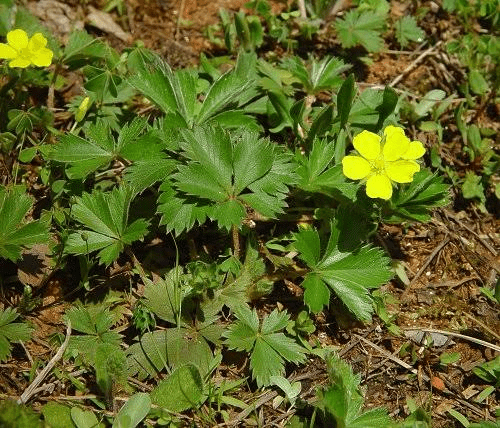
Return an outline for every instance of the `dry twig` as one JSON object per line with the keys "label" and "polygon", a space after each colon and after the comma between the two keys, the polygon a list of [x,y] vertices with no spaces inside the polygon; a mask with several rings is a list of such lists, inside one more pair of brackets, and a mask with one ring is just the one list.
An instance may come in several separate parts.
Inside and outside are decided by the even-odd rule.
{"label": "dry twig", "polygon": [[62,357],[65,351],[70,339],[71,333],[71,323],[69,319],[68,320],[66,332],[66,336],[64,341],[56,353],[43,369],[36,377],[33,381],[25,390],[17,401],[18,404],[23,404],[27,402],[33,395],[42,390],[46,390],[43,388],[39,389],[38,386],[45,378],[55,365]]}

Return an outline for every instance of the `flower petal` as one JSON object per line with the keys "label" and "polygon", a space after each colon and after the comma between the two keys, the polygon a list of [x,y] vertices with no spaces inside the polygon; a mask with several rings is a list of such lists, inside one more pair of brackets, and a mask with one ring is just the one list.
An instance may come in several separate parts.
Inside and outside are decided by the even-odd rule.
{"label": "flower petal", "polygon": [[30,39],[28,45],[30,51],[36,51],[43,48],[47,45],[47,39],[41,34],[43,33],[35,33]]}
{"label": "flower petal", "polygon": [[369,160],[373,160],[379,157],[380,153],[380,147],[381,137],[374,133],[364,130],[362,132],[356,135],[353,139],[353,145],[360,155]]}
{"label": "flower petal", "polygon": [[9,67],[14,68],[16,67],[21,68],[25,68],[31,65],[31,62],[28,60],[22,57],[16,57],[16,58],[9,62]]}
{"label": "flower petal", "polygon": [[381,198],[387,200],[391,198],[392,194],[392,187],[391,183],[389,179],[386,175],[378,174],[374,174],[367,180],[366,187],[366,192],[369,198]]}
{"label": "flower petal", "polygon": [[394,181],[398,183],[410,183],[413,179],[413,175],[421,169],[418,163],[412,160],[399,160],[392,162],[386,163],[385,170],[389,178]]}
{"label": "flower petal", "polygon": [[384,134],[385,138],[391,138],[391,137],[400,135],[401,136],[405,136],[404,131],[404,129],[400,127],[392,125],[388,125],[388,126],[384,128]]}
{"label": "flower petal", "polygon": [[386,161],[394,161],[401,158],[403,154],[407,152],[410,144],[409,138],[405,136],[403,128],[396,127],[391,125],[384,128],[385,139],[385,143],[383,149],[383,156]]}
{"label": "flower petal", "polygon": [[16,58],[18,54],[16,50],[10,46],[6,44],[2,43],[0,43],[0,59],[11,59]]}
{"label": "flower petal", "polygon": [[426,150],[422,143],[419,141],[411,141],[409,147],[407,151],[402,157],[404,159],[409,159],[414,160],[419,158],[423,156]]}
{"label": "flower petal", "polygon": [[354,180],[358,180],[366,177],[371,171],[371,167],[368,161],[358,156],[349,155],[342,158],[343,173],[346,177]]}
{"label": "flower petal", "polygon": [[29,41],[27,33],[23,30],[19,29],[17,29],[7,33],[7,40],[9,45],[16,50],[19,51],[27,47],[28,45],[28,41]]}
{"label": "flower petal", "polygon": [[42,48],[37,51],[33,52],[31,60],[35,66],[44,67],[46,67],[50,65],[52,61],[53,56],[53,52],[50,49],[46,48]]}

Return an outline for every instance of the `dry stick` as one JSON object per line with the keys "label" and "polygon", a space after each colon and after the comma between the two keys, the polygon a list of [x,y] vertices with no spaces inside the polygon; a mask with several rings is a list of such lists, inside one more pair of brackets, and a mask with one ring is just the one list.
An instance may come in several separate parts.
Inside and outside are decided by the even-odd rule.
{"label": "dry stick", "polygon": [[436,329],[413,327],[415,328],[405,328],[402,330],[409,331],[421,331],[431,333],[436,333],[449,336],[463,339],[483,346],[489,348],[498,352],[500,352],[500,346],[495,345],[488,342],[458,333],[445,331]]}
{"label": "dry stick", "polygon": [[388,86],[391,87],[395,86],[397,84],[412,70],[427,56],[430,54],[439,47],[442,43],[442,41],[440,41],[434,45],[423,52],[411,63],[407,66],[403,72],[394,79],[393,80]]}
{"label": "dry stick", "polygon": [[307,19],[307,16],[305,4],[305,0],[297,0],[297,3],[300,14],[300,17],[304,19]]}
{"label": "dry stick", "polygon": [[180,30],[180,26],[185,7],[185,0],[181,0],[179,10],[179,14],[177,19],[175,32],[174,39],[177,41],[179,38]]}
{"label": "dry stick", "polygon": [[500,340],[500,335],[495,332],[487,326],[482,322],[477,319],[471,315],[465,312],[462,314],[464,315],[482,327],[483,329],[489,333],[494,337],[499,340]]}
{"label": "dry stick", "polygon": [[451,213],[445,211],[445,215],[450,218],[454,221],[460,226],[464,228],[475,236],[484,247],[488,250],[496,257],[498,256],[498,252],[484,239],[477,233],[467,225],[460,221],[456,216]]}
{"label": "dry stick", "polygon": [[[385,357],[393,361],[410,371],[414,374],[418,374],[418,371],[410,365],[405,362],[399,358],[393,355],[389,352],[367,339],[359,335],[354,334],[354,336],[376,350],[380,353]],[[430,381],[430,378],[423,372],[422,376],[426,381]]]}
{"label": "dry stick", "polygon": [[337,0],[337,2],[336,0],[329,11],[328,11],[326,19],[327,23],[330,20],[334,19],[337,14],[347,6],[347,0]]}
{"label": "dry stick", "polygon": [[23,404],[27,402],[35,393],[38,386],[44,379],[50,371],[55,365],[62,357],[65,351],[70,339],[71,333],[71,322],[68,318],[66,333],[66,337],[64,341],[61,346],[56,353],[43,369],[21,395],[17,402],[19,404]]}

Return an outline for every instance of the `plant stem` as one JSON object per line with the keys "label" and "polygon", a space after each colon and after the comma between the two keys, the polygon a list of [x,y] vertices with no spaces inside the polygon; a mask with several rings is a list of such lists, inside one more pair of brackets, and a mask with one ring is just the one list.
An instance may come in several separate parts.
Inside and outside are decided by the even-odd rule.
{"label": "plant stem", "polygon": [[48,89],[47,103],[47,107],[49,111],[53,111],[54,109],[54,96],[56,80],[59,73],[61,67],[60,62],[57,62],[55,66],[54,74],[53,74],[50,85]]}
{"label": "plant stem", "polygon": [[238,229],[236,225],[232,225],[232,232],[233,250],[233,254],[236,259],[239,259],[240,255],[240,242],[239,233]]}

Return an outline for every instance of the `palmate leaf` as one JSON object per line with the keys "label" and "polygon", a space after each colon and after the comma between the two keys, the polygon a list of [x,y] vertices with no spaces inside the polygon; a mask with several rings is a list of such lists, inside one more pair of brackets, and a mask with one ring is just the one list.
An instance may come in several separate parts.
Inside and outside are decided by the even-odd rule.
{"label": "palmate leaf", "polygon": [[314,193],[320,193],[338,199],[344,199],[355,200],[359,184],[352,182],[348,182],[342,172],[342,168],[340,164],[332,166],[336,152],[336,144],[326,139],[315,139],[311,150],[308,156],[301,153],[297,153],[295,158],[299,165],[297,172],[300,177],[298,185],[303,191]]}
{"label": "palmate leaf", "polygon": [[416,21],[413,16],[405,16],[397,20],[395,24],[395,34],[398,41],[402,48],[406,47],[410,41],[418,42],[422,41],[424,34],[423,30],[418,26]]}
{"label": "palmate leaf", "polygon": [[27,324],[20,322],[13,322],[17,319],[18,315],[15,309],[11,308],[7,308],[4,310],[0,310],[0,361],[4,361],[11,355],[11,342],[26,341],[30,339],[32,330]]}
{"label": "palmate leaf", "polygon": [[380,250],[361,243],[366,237],[370,225],[356,228],[354,223],[361,217],[353,216],[350,209],[337,209],[336,218],[330,224],[330,236],[322,257],[320,259],[320,239],[317,230],[304,230],[294,235],[296,240],[294,246],[300,253],[299,257],[304,261],[311,270],[304,278],[303,285],[305,289],[304,301],[313,312],[319,312],[324,306],[329,304],[331,290],[357,319],[364,320],[370,320],[373,311],[372,298],[368,290],[378,287],[390,279],[393,275],[389,267],[389,261]]}
{"label": "palmate leaf", "polygon": [[96,190],[91,194],[84,194],[71,209],[71,214],[73,218],[84,226],[84,228],[70,234],[65,243],[65,252],[71,254],[87,254],[99,250],[98,256],[102,264],[109,265],[116,259],[125,246],[143,238],[147,232],[149,223],[144,219],[138,219],[128,225],[129,208],[133,195],[132,190],[126,186],[122,186],[107,193]]}
{"label": "palmate leaf", "polygon": [[414,181],[406,185],[401,186],[395,191],[388,207],[383,210],[383,221],[390,223],[398,223],[409,220],[424,222],[431,220],[431,210],[438,207],[446,206],[449,202],[449,188],[451,187],[443,182],[443,177],[436,174],[432,174],[428,169],[423,169],[414,175]]}
{"label": "palmate leaf", "polygon": [[131,73],[128,82],[158,106],[166,114],[177,114],[181,128],[190,128],[194,125],[214,121],[218,122],[217,117],[222,114],[227,114],[219,118],[227,125],[234,127],[246,123],[255,127],[255,120],[245,114],[241,107],[255,95],[255,83],[254,74],[256,58],[249,54],[240,54],[235,69],[231,70],[217,78],[207,91],[201,104],[197,100],[198,94],[196,90],[198,77],[197,72],[182,70],[174,73],[168,64],[156,54],[145,49],[136,49],[129,56],[128,63]]}
{"label": "palmate leaf", "polygon": [[129,371],[131,376],[136,376],[140,379],[144,379],[148,377],[154,377],[159,373],[169,368],[174,369],[188,363],[191,363],[197,366],[203,376],[208,372],[213,355],[209,345],[205,337],[197,331],[191,328],[186,327],[178,328],[174,327],[163,330],[158,330],[146,333],[141,337],[138,342],[131,345],[127,350]]}
{"label": "palmate leaf", "polygon": [[[59,141],[47,154],[49,159],[69,165],[66,172],[69,178],[78,179],[85,178],[88,174],[108,165],[112,160],[123,158],[133,162],[153,162],[158,163],[164,161],[161,165],[162,169],[168,168],[172,169],[171,161],[164,159],[166,155],[162,152],[163,147],[159,138],[151,132],[144,132],[147,127],[147,118],[136,117],[130,122],[122,127],[117,137],[112,134],[108,123],[103,120],[98,120],[96,124],[92,124],[86,129],[86,139],[69,133],[62,136]],[[134,183],[140,183],[139,177],[135,177]]]}
{"label": "palmate leaf", "polygon": [[71,321],[72,328],[77,332],[83,333],[79,335],[75,334],[71,336],[66,353],[74,356],[81,355],[87,363],[93,365],[96,355],[99,345],[105,345],[110,349],[114,349],[118,352],[121,352],[120,347],[122,336],[118,333],[110,329],[115,323],[112,313],[108,309],[104,309],[100,304],[93,306],[74,306],[67,311],[65,316]]}
{"label": "palmate leaf", "polygon": [[[128,82],[145,96],[150,99],[161,108],[164,113],[172,113],[179,111],[184,120],[188,119],[184,101],[187,95],[183,93],[180,82],[167,63],[162,60],[160,56],[146,49],[140,48],[131,52],[128,57],[128,66],[131,72]],[[191,98],[194,98],[196,94],[190,93]]]}
{"label": "palmate leaf", "polygon": [[33,203],[31,199],[26,193],[24,187],[18,186],[11,189],[0,187],[0,257],[6,258],[14,262],[20,258],[21,252],[23,246],[29,246],[34,244],[47,242],[49,238],[49,226],[39,221],[24,222],[25,217],[32,207]]}
{"label": "palmate leaf", "polygon": [[165,182],[161,187],[163,193],[160,197],[158,211],[163,215],[161,223],[166,225],[169,230],[181,231],[190,229],[196,220],[201,224],[207,217],[218,222],[219,227],[229,229],[233,226],[241,227],[248,206],[266,217],[276,217],[286,205],[285,198],[288,192],[288,186],[296,181],[294,166],[289,155],[281,152],[267,140],[259,138],[257,133],[245,130],[237,133],[229,133],[218,126],[204,126],[181,131],[180,145],[187,160],[185,164],[178,167],[178,172],[172,175],[169,182]]}
{"label": "palmate leaf", "polygon": [[259,387],[271,384],[271,376],[284,374],[284,362],[302,363],[305,359],[305,350],[293,340],[280,331],[284,329],[288,323],[290,317],[286,311],[280,312],[275,310],[263,319],[260,325],[256,310],[251,310],[246,304],[234,309],[234,313],[238,320],[229,326],[228,330],[223,335],[227,338],[225,343],[230,349],[251,352],[250,364],[252,375]]}
{"label": "palmate leaf", "polygon": [[335,27],[339,36],[341,43],[344,48],[350,48],[361,44],[368,52],[376,52],[382,49],[383,41],[381,37],[381,32],[384,26],[385,20],[384,16],[376,12],[368,11],[351,10],[346,13],[343,19],[336,20]]}
{"label": "palmate leaf", "polygon": [[211,208],[208,200],[200,200],[192,196],[180,193],[175,190],[169,180],[165,180],[160,186],[160,195],[158,199],[158,211],[162,216],[160,220],[160,225],[165,225],[167,232],[173,231],[177,236],[185,230],[190,230],[196,224],[202,225],[206,220]]}
{"label": "palmate leaf", "polygon": [[349,69],[353,66],[345,64],[342,60],[335,57],[327,56],[318,61],[312,57],[306,65],[300,58],[295,56],[289,59],[284,62],[284,67],[292,72],[295,77],[299,79],[304,86],[307,93],[312,94],[316,94],[322,91],[332,90],[338,87],[342,84],[342,80],[341,74]]}

